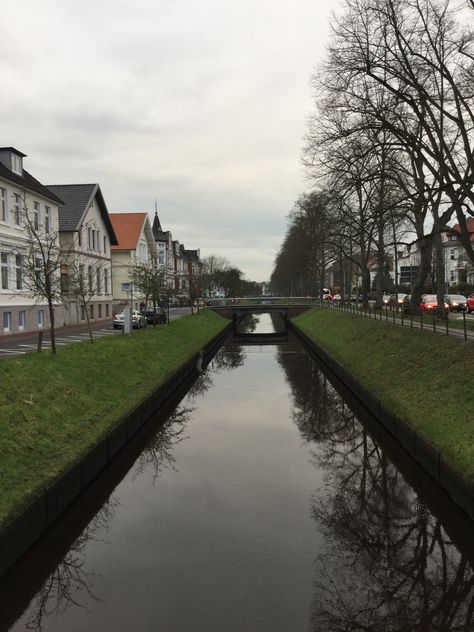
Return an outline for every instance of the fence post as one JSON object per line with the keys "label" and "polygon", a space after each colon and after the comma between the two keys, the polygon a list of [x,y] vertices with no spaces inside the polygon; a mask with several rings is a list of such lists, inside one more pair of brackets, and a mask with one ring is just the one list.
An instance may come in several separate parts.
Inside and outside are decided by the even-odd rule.
{"label": "fence post", "polygon": [[467,340],[467,334],[466,317],[465,312],[463,312],[463,325],[464,335],[464,339]]}
{"label": "fence post", "polygon": [[432,317],[432,326],[433,332],[436,332],[436,314],[437,313],[433,312]]}
{"label": "fence post", "polygon": [[42,331],[41,330],[38,334],[37,353],[38,351],[38,353],[42,351],[42,345],[44,332]]}
{"label": "fence post", "polygon": [[446,322],[446,335],[450,336],[449,335],[449,315],[447,312],[445,316]]}

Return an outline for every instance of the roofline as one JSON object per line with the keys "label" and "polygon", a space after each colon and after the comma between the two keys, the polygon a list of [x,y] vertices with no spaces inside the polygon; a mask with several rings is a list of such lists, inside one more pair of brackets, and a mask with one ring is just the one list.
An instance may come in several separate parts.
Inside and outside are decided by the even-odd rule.
{"label": "roofline", "polygon": [[3,151],[12,151],[14,152],[23,158],[28,156],[15,148],[13,147],[0,147],[0,152]]}

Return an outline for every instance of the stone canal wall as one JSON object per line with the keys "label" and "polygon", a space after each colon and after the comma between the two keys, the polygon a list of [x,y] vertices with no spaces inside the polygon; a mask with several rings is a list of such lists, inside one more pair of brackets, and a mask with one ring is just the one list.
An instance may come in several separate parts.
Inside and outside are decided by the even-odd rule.
{"label": "stone canal wall", "polygon": [[11,522],[0,532],[0,575],[4,574],[27,550],[110,462],[119,451],[136,433],[185,383],[200,372],[212,358],[232,329],[232,324],[228,324],[221,332],[205,345],[202,351],[194,356],[126,417],[118,421],[117,425],[93,448],[79,461],[59,478],[31,503]]}
{"label": "stone canal wall", "polygon": [[439,451],[435,449],[392,410],[387,409],[377,398],[336,361],[310,337],[293,323],[289,322],[288,327],[303,344],[308,349],[318,357],[339,380],[349,388],[352,393],[380,422],[385,428],[401,445],[448,494],[459,505],[466,511],[470,518],[474,520],[474,487],[468,484],[445,463]]}

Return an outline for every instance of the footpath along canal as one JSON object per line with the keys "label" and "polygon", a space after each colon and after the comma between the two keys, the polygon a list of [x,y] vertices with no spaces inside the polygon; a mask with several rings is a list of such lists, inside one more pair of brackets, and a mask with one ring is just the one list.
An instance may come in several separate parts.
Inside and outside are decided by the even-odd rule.
{"label": "footpath along canal", "polygon": [[[177,632],[290,632],[352,630],[419,632],[474,631],[474,592],[472,522],[463,514],[346,393],[328,378],[319,362],[290,337],[288,343],[261,346],[226,344],[176,407],[164,413],[128,445],[97,480],[0,583],[0,630],[59,632],[150,631]],[[247,325],[254,332],[274,332],[270,317],[263,315]]]}

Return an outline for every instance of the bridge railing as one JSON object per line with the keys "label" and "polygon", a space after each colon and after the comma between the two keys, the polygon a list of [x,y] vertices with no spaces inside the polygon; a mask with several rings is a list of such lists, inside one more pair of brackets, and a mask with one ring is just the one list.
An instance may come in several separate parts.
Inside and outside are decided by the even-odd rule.
{"label": "bridge railing", "polygon": [[222,298],[206,299],[205,304],[212,307],[221,307],[241,305],[243,306],[248,305],[260,305],[265,304],[272,305],[310,305],[319,304],[320,300],[319,297],[281,297],[269,296],[254,297],[240,297]]}

